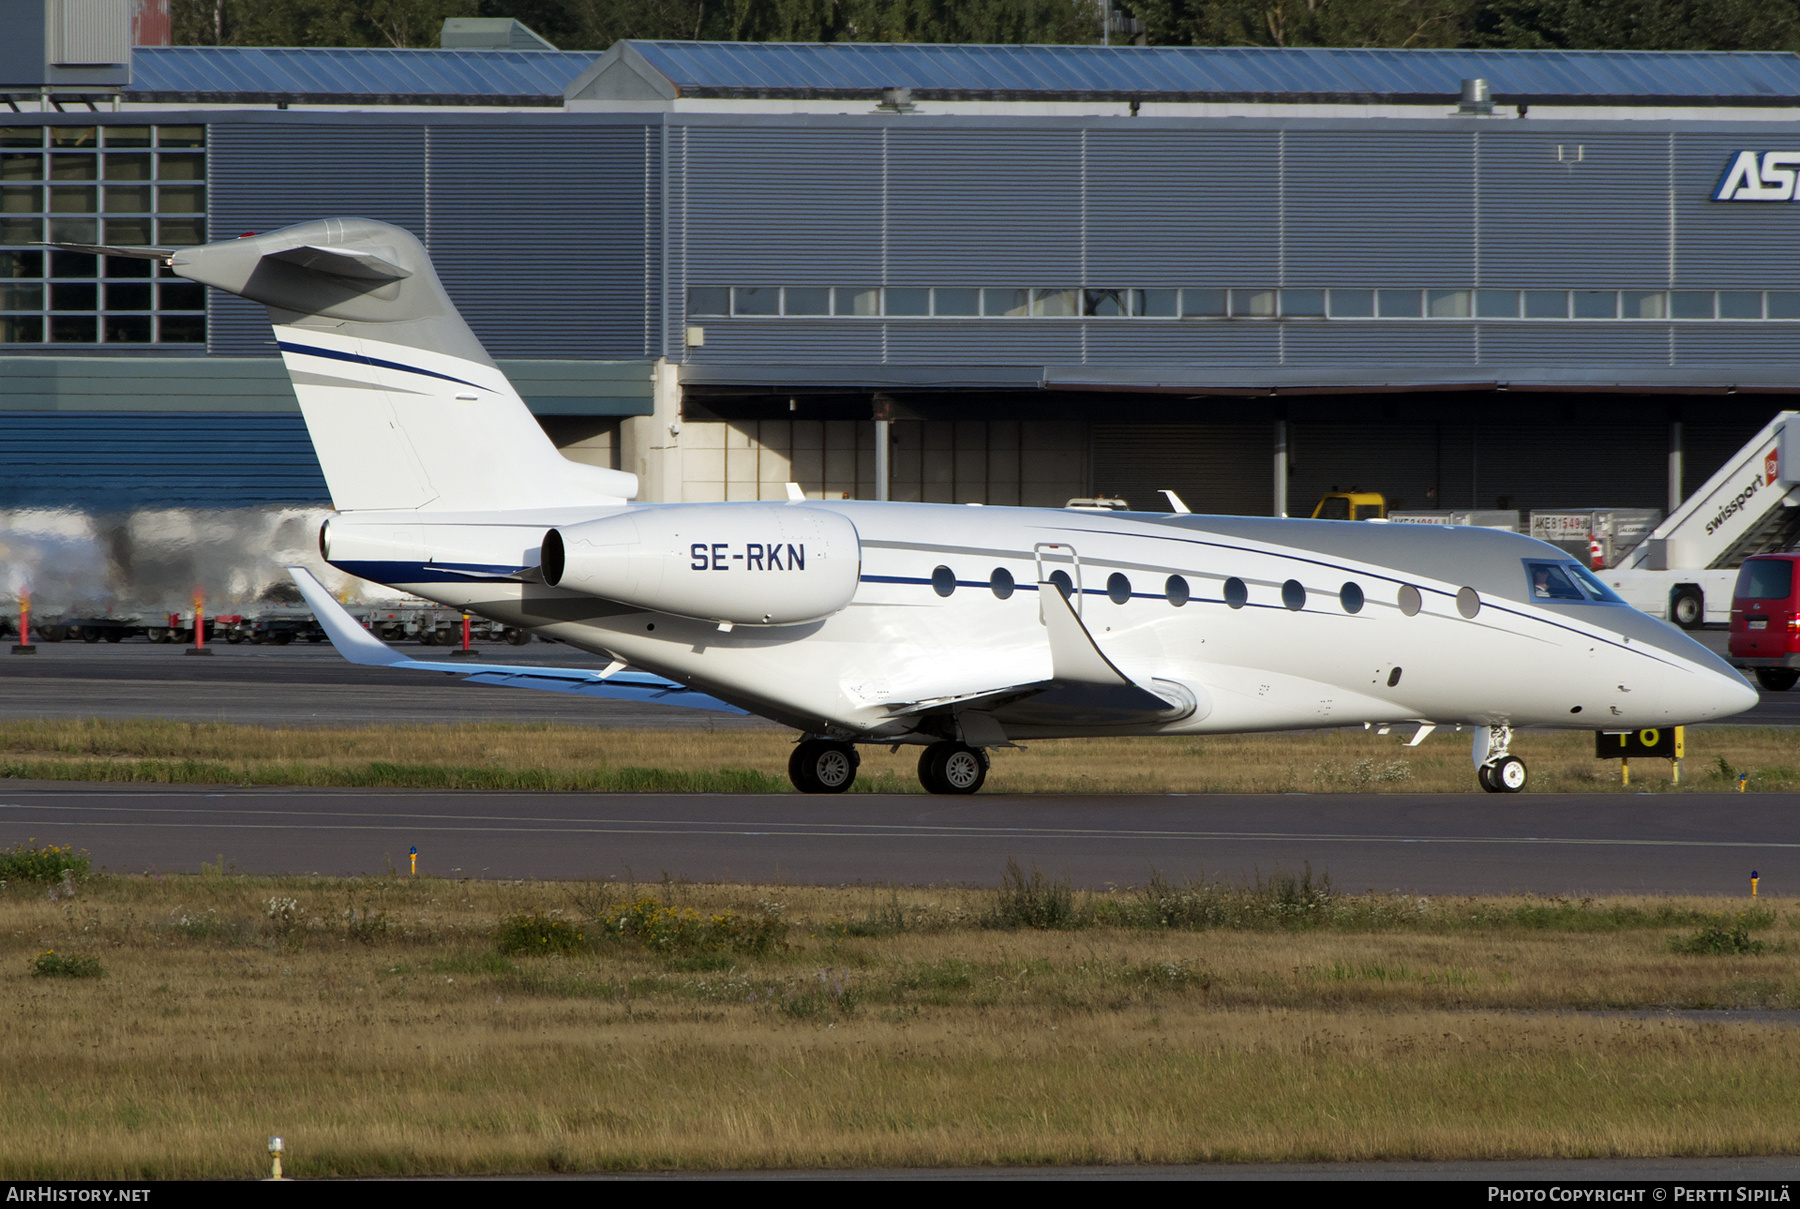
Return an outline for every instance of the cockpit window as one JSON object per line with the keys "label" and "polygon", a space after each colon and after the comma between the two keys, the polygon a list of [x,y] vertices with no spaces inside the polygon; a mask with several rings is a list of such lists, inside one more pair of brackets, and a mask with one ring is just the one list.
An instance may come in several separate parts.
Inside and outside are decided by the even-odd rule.
{"label": "cockpit window", "polygon": [[1626,603],[1618,595],[1601,580],[1587,569],[1575,564],[1570,564],[1567,569],[1576,577],[1580,585],[1595,600],[1608,603]]}
{"label": "cockpit window", "polygon": [[1530,598],[1535,601],[1547,601],[1623,603],[1619,597],[1601,581],[1584,568],[1572,563],[1526,560],[1525,565],[1528,577]]}

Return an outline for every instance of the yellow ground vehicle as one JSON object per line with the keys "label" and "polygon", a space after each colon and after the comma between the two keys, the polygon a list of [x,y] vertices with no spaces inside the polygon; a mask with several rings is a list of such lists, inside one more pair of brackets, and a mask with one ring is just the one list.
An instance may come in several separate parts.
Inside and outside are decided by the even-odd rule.
{"label": "yellow ground vehicle", "polygon": [[1334,490],[1323,494],[1311,516],[1316,519],[1361,520],[1386,518],[1386,503],[1384,495],[1379,493],[1354,491],[1340,492]]}

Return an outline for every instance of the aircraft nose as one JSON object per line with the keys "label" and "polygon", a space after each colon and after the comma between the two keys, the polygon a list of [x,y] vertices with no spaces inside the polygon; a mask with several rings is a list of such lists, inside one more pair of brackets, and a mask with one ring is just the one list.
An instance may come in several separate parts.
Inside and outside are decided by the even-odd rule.
{"label": "aircraft nose", "polygon": [[1759,703],[1759,693],[1745,679],[1734,670],[1728,672],[1711,672],[1705,677],[1709,682],[1703,690],[1696,695],[1694,721],[1709,721],[1732,716],[1744,712]]}

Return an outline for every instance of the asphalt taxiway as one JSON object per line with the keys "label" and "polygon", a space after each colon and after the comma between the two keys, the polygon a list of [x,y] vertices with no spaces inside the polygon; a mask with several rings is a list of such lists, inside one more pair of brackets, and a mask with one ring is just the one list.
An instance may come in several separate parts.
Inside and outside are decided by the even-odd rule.
{"label": "asphalt taxiway", "polygon": [[418,847],[422,873],[489,878],[567,878],[903,885],[996,884],[1010,858],[1089,887],[1142,883],[1154,868],[1170,878],[1266,876],[1276,868],[1328,870],[1337,888],[1428,894],[1736,894],[1748,892],[1750,870],[1760,871],[1762,892],[1791,893],[1800,883],[1800,804],[1795,794],[1519,795],[1358,794],[930,797],[923,795],[528,794],[524,793],[153,786],[16,781],[0,782],[0,838],[74,845],[114,872],[191,872],[221,856],[240,872],[339,875],[375,874],[406,866],[406,853]]}

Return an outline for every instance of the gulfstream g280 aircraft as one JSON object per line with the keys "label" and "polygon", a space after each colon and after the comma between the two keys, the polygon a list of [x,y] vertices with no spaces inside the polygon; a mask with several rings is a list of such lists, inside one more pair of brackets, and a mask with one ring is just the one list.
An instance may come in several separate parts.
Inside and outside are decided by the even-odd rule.
{"label": "gulfstream g280 aircraft", "polygon": [[1757,696],[1739,674],[1681,633],[1633,609],[1558,549],[1522,536],[1489,530],[1325,521],[846,501],[634,505],[635,476],[564,460],[457,312],[420,244],[401,228],[343,218],[185,250],[87,249],[157,258],[179,275],[266,304],[337,510],[320,535],[324,558],[343,571],[565,641],[610,661],[603,672],[410,661],[366,632],[303,570],[295,576],[338,648],[355,661],[463,674],[469,680],[750,711],[801,731],[789,769],[800,790],[839,793],[855,780],[858,743],[921,745],[920,780],[935,793],[971,793],[983,784],[990,748],[1041,737],[1223,733],[1367,724],[1473,728],[1473,761],[1484,788],[1517,792],[1527,770],[1507,749],[1515,726],[1621,730],[1714,720],[1749,708]]}

